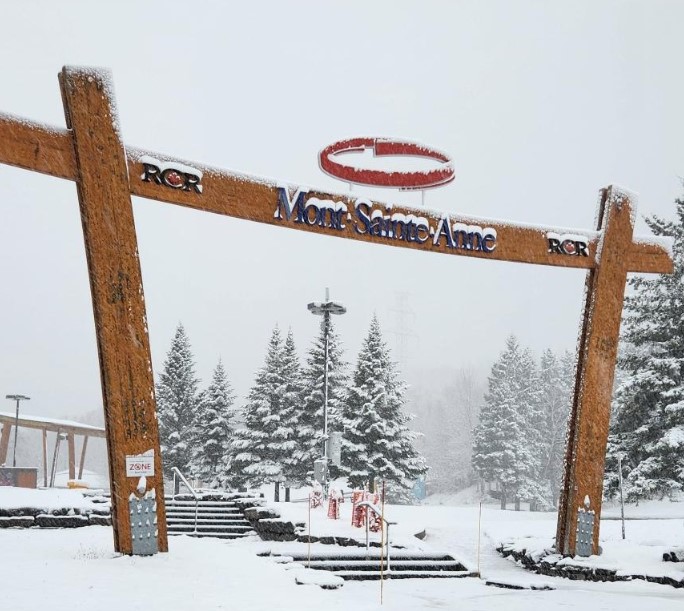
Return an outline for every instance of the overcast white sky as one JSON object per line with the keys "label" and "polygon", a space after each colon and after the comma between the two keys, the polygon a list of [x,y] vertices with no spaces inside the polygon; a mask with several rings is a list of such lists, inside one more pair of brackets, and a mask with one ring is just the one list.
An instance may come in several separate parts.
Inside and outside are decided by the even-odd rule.
{"label": "overcast white sky", "polygon": [[[672,215],[684,172],[683,2],[415,1],[275,2],[76,2],[42,3],[17,0],[3,4],[0,79],[0,110],[59,125],[65,125],[56,74],[65,63],[112,68],[125,143],[227,168],[336,191],[347,188],[318,170],[317,151],[337,139],[360,135],[410,138],[452,154],[457,175],[452,185],[427,193],[428,206],[478,216],[593,229],[598,188],[617,182],[640,194],[639,213]],[[259,365],[273,324],[291,326],[302,354],[317,331],[317,321],[306,311],[306,302],[322,299],[326,285],[349,312],[337,321],[352,362],[374,311],[378,313],[390,344],[397,345],[399,299],[405,300],[404,331],[414,334],[401,364],[410,382],[419,382],[430,368],[489,367],[512,332],[538,353],[545,347],[574,349],[581,306],[583,272],[467,259],[327,238],[197,212],[145,200],[134,201],[155,369],[159,373],[177,323],[183,321],[192,342],[200,376],[206,383],[220,355],[238,393],[245,394]],[[2,279],[0,363],[0,394],[23,393],[33,397],[25,412],[52,416],[73,415],[102,406],[93,321],[76,193],[74,184],[0,165],[0,272]],[[420,196],[356,188],[384,201],[419,204]]]}

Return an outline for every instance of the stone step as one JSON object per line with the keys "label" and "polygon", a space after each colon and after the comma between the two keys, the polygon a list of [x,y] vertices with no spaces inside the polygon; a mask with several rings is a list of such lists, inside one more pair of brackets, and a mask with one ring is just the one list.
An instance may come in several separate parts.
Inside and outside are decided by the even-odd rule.
{"label": "stone step", "polygon": [[248,524],[250,523],[240,516],[228,517],[210,517],[198,516],[196,521],[194,516],[173,516],[167,514],[167,523],[187,524],[192,523],[208,523],[237,524]]}
{"label": "stone step", "polygon": [[[383,573],[382,578],[386,580],[389,579],[400,579],[417,578],[421,579],[432,578],[455,578],[476,577],[478,573],[469,571],[397,571],[391,570]],[[345,571],[335,571],[334,574],[339,576],[346,580],[380,580],[381,577],[379,572],[372,573],[367,571],[343,570]]]}
{"label": "stone step", "polygon": [[[216,527],[226,527],[230,528],[234,527],[247,528],[252,528],[249,523],[242,521],[203,521],[197,520],[197,528]],[[194,520],[190,521],[179,521],[167,520],[167,528],[173,528],[177,527],[181,529],[194,528],[195,522]]]}
{"label": "stone step", "polygon": [[[232,503],[204,503],[200,501],[196,506],[219,511],[224,511],[227,509],[232,509],[236,511],[242,511],[239,505]],[[176,507],[186,509],[195,508],[195,501],[181,502],[168,501],[164,504],[170,507]]]}
{"label": "stone step", "polygon": [[[216,493],[196,491],[198,497],[204,500],[216,501],[233,500],[247,498],[251,499],[255,497],[251,494],[246,492]],[[188,492],[179,492],[177,495],[165,494],[164,499],[194,500],[193,495]]]}
{"label": "stone step", "polygon": [[[231,501],[224,502],[212,501],[198,501],[197,506],[201,508],[222,509],[230,509],[241,510],[237,504]],[[188,508],[194,508],[196,504],[195,501],[165,501],[165,506],[169,507]]]}
{"label": "stone step", "polygon": [[[459,562],[455,560],[448,561],[422,560],[396,560],[390,557],[390,566],[392,571],[426,571],[430,572],[439,571],[452,571],[461,572],[467,569]],[[380,571],[380,564],[379,559],[377,561],[367,560],[340,561],[322,560],[310,561],[310,563],[306,562],[307,568],[311,568],[336,572],[349,570],[356,571]],[[383,570],[387,570],[386,558],[382,564]]]}
{"label": "stone step", "polygon": [[[215,510],[201,510],[197,512],[197,516],[222,518],[237,517],[244,519],[244,513],[237,511],[227,511],[223,512]],[[172,515],[180,517],[186,516],[190,516],[194,517],[195,513],[195,509],[176,509],[167,507],[167,515]]]}
{"label": "stone step", "polygon": [[186,536],[196,538],[215,538],[227,540],[235,539],[239,539],[252,535],[248,532],[242,533],[225,533],[183,532],[175,532],[169,531],[168,536]]}
{"label": "stone step", "polygon": [[[225,498],[208,498],[200,496],[197,500],[201,503],[208,504],[214,503],[217,504],[241,504],[246,502],[255,505],[261,505],[265,502],[263,498],[259,498],[246,496],[237,496]],[[190,495],[180,495],[175,497],[165,496],[165,502],[174,503],[195,503],[196,499]]]}
{"label": "stone step", "polygon": [[245,519],[245,514],[240,511],[197,511],[196,513],[194,509],[185,509],[177,510],[171,509],[171,511],[166,511],[167,515],[177,516],[178,518],[201,516],[205,518],[233,519],[238,518]]}
{"label": "stone step", "polygon": [[[351,549],[347,548],[342,550],[332,550],[329,552],[312,552],[310,556],[311,560],[336,561],[346,562],[351,561],[370,561],[379,562],[381,556],[379,548],[371,548],[368,552],[359,550],[359,548]],[[390,561],[447,561],[452,562],[456,561],[450,554],[441,552],[426,552],[418,550],[410,551],[395,549],[390,548]],[[283,555],[292,557],[294,562],[302,562],[309,560],[309,555],[306,551],[293,553],[289,551],[285,551],[276,555]],[[267,553],[263,555],[271,555]]]}
{"label": "stone step", "polygon": [[244,513],[236,512],[228,512],[224,513],[216,512],[195,512],[194,510],[190,511],[167,511],[167,515],[181,518],[190,517],[194,518],[196,514],[199,517],[203,517],[209,519],[245,519]]}
{"label": "stone step", "polygon": [[169,531],[173,530],[175,532],[191,532],[195,530],[207,533],[212,532],[245,532],[253,530],[249,524],[225,525],[203,525],[198,523],[196,530],[194,524],[166,524]]}
{"label": "stone step", "polygon": [[224,539],[233,539],[253,534],[252,526],[244,517],[244,506],[251,504],[256,506],[264,503],[263,499],[252,497],[243,493],[236,493],[224,495],[217,493],[198,500],[187,494],[165,497],[165,502],[168,531],[170,535],[185,535],[195,537],[212,537]]}
{"label": "stone step", "polygon": [[[295,562],[312,569],[328,571],[346,580],[380,580],[381,550],[376,548],[368,549],[335,548],[328,550],[317,550],[309,555],[308,551],[298,547],[291,549],[280,549],[275,554],[268,551],[262,552],[259,556],[270,556],[277,562]],[[476,572],[470,570],[448,553],[440,551],[411,550],[390,548],[389,571],[386,556],[382,556],[382,570],[384,579],[428,578],[456,578],[477,576]]]}

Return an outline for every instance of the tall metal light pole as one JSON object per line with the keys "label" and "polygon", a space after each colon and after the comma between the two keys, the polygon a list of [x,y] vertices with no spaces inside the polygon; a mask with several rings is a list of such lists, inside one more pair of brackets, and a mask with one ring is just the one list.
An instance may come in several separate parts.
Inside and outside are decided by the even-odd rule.
{"label": "tall metal light pole", "polygon": [[324,484],[323,482],[324,495],[327,496],[328,488],[328,380],[329,342],[330,317],[332,314],[339,315],[346,313],[346,308],[340,304],[335,302],[331,302],[329,298],[329,290],[326,286],[325,297],[325,302],[315,302],[309,303],[307,307],[310,312],[317,315],[322,315],[324,320],[324,343],[325,347],[324,366],[324,402],[323,407],[324,425],[323,438]]}
{"label": "tall metal light pole", "polygon": [[19,411],[19,407],[20,401],[25,400],[30,400],[30,397],[22,395],[14,394],[6,395],[6,399],[16,400],[16,407],[15,424],[14,437],[13,460],[13,467],[16,467],[16,455],[17,437],[18,429]]}

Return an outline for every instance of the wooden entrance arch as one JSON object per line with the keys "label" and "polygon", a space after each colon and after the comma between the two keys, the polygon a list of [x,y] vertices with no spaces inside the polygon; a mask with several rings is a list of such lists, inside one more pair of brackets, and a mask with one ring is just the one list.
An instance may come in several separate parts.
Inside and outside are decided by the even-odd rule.
{"label": "wooden entrance arch", "polygon": [[[109,71],[79,67],[64,67],[59,77],[65,111],[67,130],[0,114],[0,162],[77,182],[96,327],[109,455],[115,550],[132,554],[128,497],[136,489],[137,479],[126,475],[126,457],[154,451],[154,475],[147,478],[148,489],[157,491],[159,524],[158,543],[161,552],[167,549],[161,461],[156,420],[153,376],[131,195],[157,200],[224,215],[329,235],[414,249],[489,259],[587,269],[586,296],[578,354],[576,383],[566,451],[567,461],[558,519],[557,546],[560,553],[575,554],[576,516],[588,496],[593,509],[600,515],[610,404],[627,272],[672,273],[673,264],[668,241],[633,238],[636,197],[614,185],[601,191],[597,229],[579,232],[549,226],[535,227],[432,212],[292,187],[125,146],[121,137]],[[599,522],[594,523],[594,553],[598,545]]]}

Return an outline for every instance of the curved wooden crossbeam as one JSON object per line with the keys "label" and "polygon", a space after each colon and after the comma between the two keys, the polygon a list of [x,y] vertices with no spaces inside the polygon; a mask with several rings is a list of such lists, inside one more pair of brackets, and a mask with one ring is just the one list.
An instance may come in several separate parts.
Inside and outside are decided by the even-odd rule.
{"label": "curved wooden crossbeam", "polygon": [[[444,238],[435,246],[432,237],[423,243],[359,234],[350,223],[342,230],[303,223],[285,223],[274,216],[282,186],[275,181],[232,172],[182,159],[133,147],[126,147],[130,194],[137,196],[237,218],[333,236],[443,253],[506,261],[584,269],[595,268],[599,231],[549,226],[537,226],[448,213],[449,222],[484,228],[493,228],[496,232],[496,248],[491,252],[450,247]],[[0,113],[0,162],[70,180],[77,180],[77,171],[72,134],[69,130],[36,123],[10,115]],[[673,264],[667,241],[637,237],[624,255],[627,272],[671,273]],[[151,181],[143,181],[144,166],[140,159],[153,158],[171,165],[195,168],[202,172],[202,192],[170,188]],[[549,251],[547,233],[580,235],[587,238],[587,256],[564,256]],[[433,230],[437,229],[443,213],[433,210],[383,204],[371,201],[371,210],[389,216],[397,213],[426,219]],[[352,211],[358,198],[311,189],[305,193],[304,204],[313,198],[345,204]]]}

